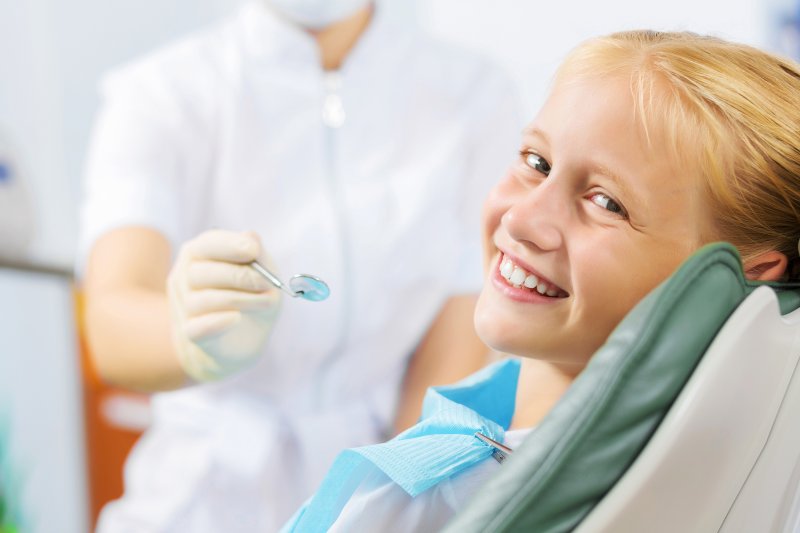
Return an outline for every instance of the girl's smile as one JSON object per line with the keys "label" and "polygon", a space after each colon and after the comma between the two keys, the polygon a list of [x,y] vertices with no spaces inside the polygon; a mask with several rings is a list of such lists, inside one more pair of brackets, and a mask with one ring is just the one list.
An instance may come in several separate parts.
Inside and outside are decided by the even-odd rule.
{"label": "girl's smile", "polygon": [[534,357],[579,370],[627,312],[713,234],[699,177],[681,166],[661,146],[657,129],[646,136],[626,76],[602,76],[557,83],[539,114],[525,132],[519,158],[493,190],[484,206],[483,228],[487,280],[476,310],[476,328],[483,341],[499,351]]}
{"label": "girl's smile", "polygon": [[538,303],[554,303],[569,296],[563,289],[520,260],[506,253],[501,253],[498,260],[494,273],[491,277],[492,282],[497,288],[505,293],[509,298],[523,302]]}

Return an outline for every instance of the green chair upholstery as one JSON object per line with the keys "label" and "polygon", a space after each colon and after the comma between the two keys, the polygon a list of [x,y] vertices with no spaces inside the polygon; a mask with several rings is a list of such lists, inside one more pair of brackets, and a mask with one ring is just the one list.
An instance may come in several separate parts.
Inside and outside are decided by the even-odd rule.
{"label": "green chair upholstery", "polygon": [[[498,472],[445,529],[449,532],[570,532],[579,526],[628,471],[648,444],[720,330],[737,308],[761,284],[745,281],[737,251],[726,243],[716,243],[705,247],[690,257],[675,273],[640,302],[624,319],[558,403]],[[762,290],[782,313],[788,313],[800,305],[800,292],[795,286],[773,284]],[[613,526],[613,508],[597,521],[606,525],[585,531],[637,531]],[[705,529],[674,529],[667,523],[664,531],[684,531]]]}

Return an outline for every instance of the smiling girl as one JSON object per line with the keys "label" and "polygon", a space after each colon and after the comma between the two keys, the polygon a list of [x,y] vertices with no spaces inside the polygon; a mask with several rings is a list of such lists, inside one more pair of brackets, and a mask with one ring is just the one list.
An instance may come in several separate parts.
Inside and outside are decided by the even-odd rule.
{"label": "smiling girl", "polygon": [[482,340],[496,351],[522,357],[500,362],[458,385],[430,391],[420,423],[386,444],[342,453],[319,491],[285,528],[298,531],[431,531],[440,528],[499,466],[472,436],[477,430],[514,448],[554,405],[624,316],[693,252],[706,243],[724,239],[737,247],[750,280],[797,279],[800,218],[800,68],[795,64],[749,47],[691,33],[625,32],[588,41],[577,48],[559,69],[549,96],[536,118],[524,131],[519,156],[486,200],[483,221],[486,281],[475,311],[475,325]]}

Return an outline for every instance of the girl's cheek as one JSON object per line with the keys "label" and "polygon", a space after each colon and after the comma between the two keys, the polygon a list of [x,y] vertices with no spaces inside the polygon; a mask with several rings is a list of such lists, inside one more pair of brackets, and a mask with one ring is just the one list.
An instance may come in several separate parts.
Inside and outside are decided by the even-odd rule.
{"label": "girl's cheek", "polygon": [[513,174],[513,169],[509,169],[504,177],[492,188],[483,205],[482,216],[483,226],[485,234],[491,235],[500,223],[500,220],[506,211],[513,207],[516,198],[520,195],[521,189],[519,182]]}
{"label": "girl's cheek", "polygon": [[490,239],[495,230],[499,224],[501,218],[506,209],[507,202],[501,193],[498,185],[491,190],[484,203],[482,211],[482,225],[484,237]]}

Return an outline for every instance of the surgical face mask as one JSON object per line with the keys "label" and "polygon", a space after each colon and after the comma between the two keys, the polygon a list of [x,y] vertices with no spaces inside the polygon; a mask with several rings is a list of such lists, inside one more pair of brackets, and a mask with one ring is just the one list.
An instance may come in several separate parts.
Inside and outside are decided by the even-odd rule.
{"label": "surgical face mask", "polygon": [[267,6],[280,15],[300,26],[310,29],[320,29],[346,18],[369,4],[373,0],[264,0]]}

